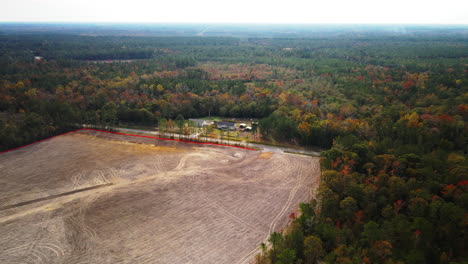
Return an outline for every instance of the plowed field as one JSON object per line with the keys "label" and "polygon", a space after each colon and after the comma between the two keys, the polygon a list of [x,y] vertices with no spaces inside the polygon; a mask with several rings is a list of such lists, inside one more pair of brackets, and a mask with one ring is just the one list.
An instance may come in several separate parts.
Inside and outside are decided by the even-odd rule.
{"label": "plowed field", "polygon": [[247,263],[252,261],[260,243],[264,241],[272,231],[279,231],[287,224],[290,213],[295,212],[299,203],[310,199],[318,185],[319,177],[318,159],[306,156],[245,150],[228,147],[204,146],[88,131],[78,131],[10,152],[0,154],[0,263],[217,263]]}

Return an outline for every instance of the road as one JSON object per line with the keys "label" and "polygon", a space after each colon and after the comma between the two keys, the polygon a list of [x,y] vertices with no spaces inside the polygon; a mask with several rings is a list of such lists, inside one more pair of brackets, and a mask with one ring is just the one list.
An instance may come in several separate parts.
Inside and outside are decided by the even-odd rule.
{"label": "road", "polygon": [[[253,143],[242,142],[241,146],[256,148],[262,151],[271,152],[282,153],[286,153],[290,152],[298,154],[302,154],[315,155],[319,156],[320,152],[316,150],[304,149],[305,148],[300,149],[277,146],[273,146]],[[132,132],[133,133],[148,134],[166,138],[170,138],[172,136],[179,140],[179,134],[162,133],[155,131],[151,131],[147,130],[126,128],[116,127],[111,127],[112,129],[126,133]],[[180,137],[180,139],[185,140],[195,140],[196,138],[201,139],[205,142],[220,143],[230,145],[239,145],[239,142],[230,140],[224,140],[216,139],[205,137],[199,137],[199,133],[194,135],[184,136]]]}

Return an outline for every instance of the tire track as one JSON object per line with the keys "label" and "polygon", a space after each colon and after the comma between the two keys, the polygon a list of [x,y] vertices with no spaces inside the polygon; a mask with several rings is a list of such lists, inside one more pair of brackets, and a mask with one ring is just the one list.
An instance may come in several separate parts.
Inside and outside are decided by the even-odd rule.
{"label": "tire track", "polygon": [[65,253],[63,249],[57,245],[50,243],[46,243],[39,245],[39,248],[43,248],[52,252],[53,252],[56,257],[59,257],[64,255],[64,253]]}
{"label": "tire track", "polygon": [[45,197],[27,201],[3,207],[0,208],[0,211],[6,210],[14,208],[31,204],[44,201],[53,199],[78,193],[100,188],[108,186],[113,185],[113,183],[105,183],[107,184],[103,184],[89,187],[58,194]]}
{"label": "tire track", "polygon": [[86,172],[79,172],[75,174],[72,178],[72,189],[74,189],[78,187],[82,177],[85,173]]}
{"label": "tire track", "polygon": [[[289,207],[295,195],[304,182],[307,177],[307,173],[304,173],[301,171],[300,175],[304,175],[302,177],[296,180],[296,184],[292,190],[291,190],[287,200],[282,209],[276,216],[270,224],[267,237],[263,240],[265,242],[266,240],[267,242],[270,235],[274,229],[278,221],[284,214]],[[236,264],[244,264],[248,263],[251,258],[257,253],[260,252],[260,247],[257,247],[242,257]],[[300,167],[296,162],[295,167],[299,168]]]}
{"label": "tire track", "polygon": [[184,155],[186,156],[183,156],[180,160],[178,164],[174,169],[176,171],[178,171],[182,169],[185,165],[186,161],[188,157],[188,155]]}
{"label": "tire track", "polygon": [[[36,261],[32,258],[33,262],[31,263],[42,263],[42,259],[37,252],[36,248],[39,242],[39,241],[43,236],[43,235],[42,231],[47,229],[51,215],[51,213],[47,212],[41,220],[38,229],[35,233],[34,237],[28,245],[24,254],[26,256],[29,258],[35,257],[34,258],[39,261]],[[47,258],[46,255],[45,258]]]}
{"label": "tire track", "polygon": [[[272,159],[258,160],[257,153],[225,151],[219,154],[207,148],[196,152],[200,157],[188,153],[178,152],[165,156],[152,152],[145,156],[124,149],[107,148],[109,152],[95,151],[93,146],[85,149],[91,154],[79,167],[68,165],[57,171],[56,175],[65,177],[68,188],[73,185],[79,188],[112,181],[112,186],[81,193],[4,212],[5,216],[0,221],[17,228],[11,220],[35,214],[39,215],[21,220],[18,230],[26,231],[19,234],[8,232],[9,226],[2,228],[7,234],[2,240],[7,247],[12,247],[31,240],[45,211],[50,211],[53,217],[48,228],[32,249],[30,257],[23,255],[26,248],[9,249],[12,253],[0,257],[0,262],[59,263],[169,263],[234,263],[241,257],[241,262],[254,260],[250,257],[261,249],[256,247],[269,229],[274,230],[285,223],[289,206],[295,206],[296,201],[303,201],[308,194],[304,185],[296,189],[298,181],[303,180],[304,173],[310,175],[313,170],[305,159],[290,157],[285,159],[283,154],[275,153]],[[68,159],[60,159],[55,166],[63,164],[77,164],[74,157],[83,153],[75,148]],[[71,141],[62,148],[68,151],[70,146],[82,146]],[[65,172],[76,172],[88,169],[86,173],[77,175]],[[36,172],[29,170],[23,172],[25,178]],[[67,224],[57,223],[58,217],[63,217]],[[42,157],[36,164],[44,164],[47,160]],[[11,242],[16,236],[24,239]],[[54,187],[49,189],[57,193],[59,189]],[[29,199],[42,197],[36,194]],[[221,159],[226,159],[226,164],[221,164]],[[44,169],[43,175],[47,176],[48,172]],[[304,161],[304,166],[297,165]],[[32,232],[27,233],[29,226]],[[76,177],[74,182],[70,176]],[[311,182],[307,177],[307,185]]]}
{"label": "tire track", "polygon": [[262,232],[248,223],[244,220],[237,216],[231,213],[215,202],[211,200],[204,196],[202,196],[203,201],[204,200],[209,204],[218,210],[218,211],[229,219],[231,219],[247,227],[251,230],[258,233],[264,233]]}

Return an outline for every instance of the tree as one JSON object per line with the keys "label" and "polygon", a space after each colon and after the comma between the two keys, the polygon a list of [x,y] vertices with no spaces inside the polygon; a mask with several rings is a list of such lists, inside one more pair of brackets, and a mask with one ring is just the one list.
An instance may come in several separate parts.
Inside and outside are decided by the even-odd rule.
{"label": "tree", "polygon": [[183,133],[183,129],[184,127],[185,121],[183,116],[179,114],[176,118],[175,121],[176,125],[179,129],[179,134],[181,135]]}
{"label": "tree", "polygon": [[313,218],[315,215],[314,209],[313,208],[310,204],[306,203],[301,203],[299,206],[301,214],[300,215],[297,220],[297,221],[301,226],[305,233],[306,233],[311,229],[312,225]]}
{"label": "tree", "polygon": [[294,139],[297,135],[297,125],[292,120],[287,117],[283,116],[279,113],[275,112],[268,117],[260,120],[259,125],[260,131],[263,137],[267,137],[272,136],[274,139],[279,140]]}
{"label": "tree", "polygon": [[[284,237],[284,241],[283,245],[288,248],[294,249],[294,257],[302,259],[303,258],[303,254],[304,248],[303,250],[304,242],[304,236],[303,231],[300,225],[299,225],[295,222],[294,221],[291,227],[292,228]],[[292,213],[290,217],[294,217],[294,213],[293,215]]]}
{"label": "tree", "polygon": [[160,94],[164,91],[164,89],[162,85],[160,84],[159,83],[156,87],[157,92]]}
{"label": "tree", "polygon": [[408,207],[410,214],[411,215],[417,217],[423,217],[426,213],[428,206],[428,204],[424,199],[417,197],[415,198],[414,198],[409,201]]}
{"label": "tree", "polygon": [[357,209],[357,204],[356,200],[352,197],[348,196],[340,202],[340,208],[343,209],[343,212],[346,218],[350,219]]}
{"label": "tree", "polygon": [[324,250],[323,248],[321,239],[315,236],[309,236],[305,238],[304,243],[304,248],[305,264],[313,264],[317,263],[320,258],[324,255]]}
{"label": "tree", "polygon": [[279,247],[281,242],[282,242],[282,236],[280,233],[274,232],[270,235],[269,241],[272,245],[272,253],[271,251],[272,256],[272,260],[274,263],[277,259],[277,255],[279,251]]}
{"label": "tree", "polygon": [[281,264],[294,264],[297,262],[295,262],[297,258],[296,257],[296,253],[294,249],[287,248],[283,250],[278,254],[278,258],[276,263]]}
{"label": "tree", "polygon": [[112,102],[107,102],[101,110],[101,120],[104,124],[115,125],[117,122],[117,106]]}
{"label": "tree", "polygon": [[274,232],[270,235],[269,241],[272,245],[274,251],[276,250],[282,240],[282,237],[280,233]]}
{"label": "tree", "polygon": [[364,230],[361,234],[362,237],[367,239],[371,245],[376,241],[380,239],[381,235],[381,232],[377,223],[373,221],[370,221],[364,225]]}
{"label": "tree", "polygon": [[161,133],[165,133],[167,131],[168,123],[167,119],[165,118],[160,118],[158,122],[159,132]]}
{"label": "tree", "polygon": [[384,263],[386,259],[390,257],[392,253],[393,248],[391,243],[387,241],[377,241],[375,242],[374,242],[371,248],[371,253],[376,264],[377,263]]}
{"label": "tree", "polygon": [[174,137],[173,133],[173,129],[172,129],[174,126],[173,122],[174,123],[172,119],[169,119],[167,124],[167,128],[169,129],[171,137],[172,138]]}

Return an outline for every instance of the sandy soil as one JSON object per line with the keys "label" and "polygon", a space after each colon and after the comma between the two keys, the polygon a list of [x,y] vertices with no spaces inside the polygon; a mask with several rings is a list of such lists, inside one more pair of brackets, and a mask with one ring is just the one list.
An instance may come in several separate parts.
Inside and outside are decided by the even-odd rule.
{"label": "sandy soil", "polygon": [[80,131],[51,139],[31,146],[0,155],[0,263],[230,263],[250,263],[257,251],[259,244],[264,241],[272,231],[280,231],[287,223],[289,214],[297,210],[298,203],[310,199],[318,184],[319,176],[318,159],[306,156],[275,153],[264,153],[227,147],[200,146],[175,142],[115,135],[89,131]]}

